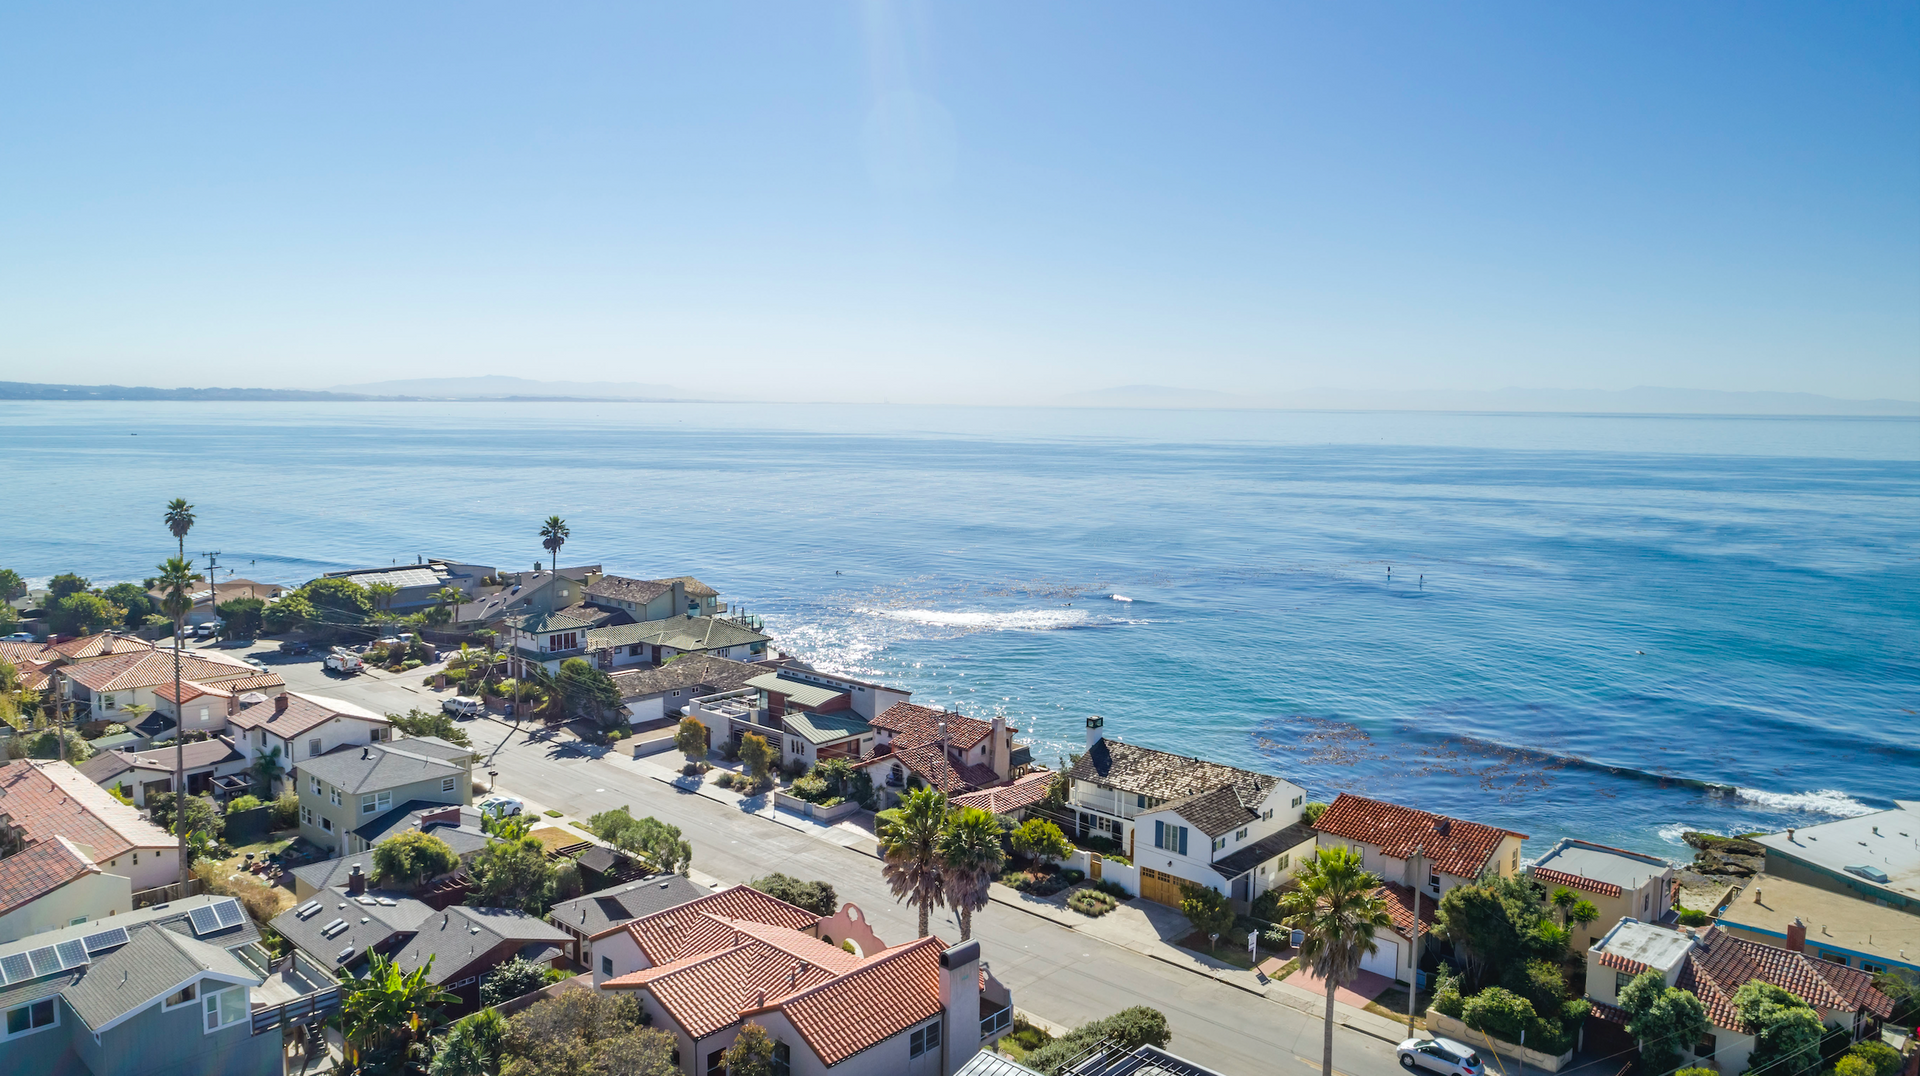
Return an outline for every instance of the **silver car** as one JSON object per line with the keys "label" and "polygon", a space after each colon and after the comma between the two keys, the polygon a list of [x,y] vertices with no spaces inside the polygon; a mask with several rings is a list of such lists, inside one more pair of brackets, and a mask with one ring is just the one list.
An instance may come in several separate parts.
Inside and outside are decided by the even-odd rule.
{"label": "silver car", "polygon": [[1483,1076],[1483,1063],[1471,1047],[1447,1038],[1436,1037],[1427,1039],[1411,1038],[1403,1041],[1395,1048],[1401,1066],[1409,1070],[1421,1069],[1453,1076]]}

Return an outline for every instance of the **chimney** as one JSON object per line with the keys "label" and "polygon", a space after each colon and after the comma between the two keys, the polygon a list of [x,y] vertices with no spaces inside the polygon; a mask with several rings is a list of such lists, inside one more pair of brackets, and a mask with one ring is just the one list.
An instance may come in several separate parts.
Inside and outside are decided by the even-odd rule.
{"label": "chimney", "polygon": [[274,703],[274,711],[275,715],[283,714],[287,710],[290,700],[288,692],[282,691],[276,695]]}
{"label": "chimney", "polygon": [[1801,919],[1797,916],[1788,927],[1786,933],[1786,949],[1798,952],[1804,952],[1807,931]]}
{"label": "chimney", "polygon": [[422,812],[418,824],[418,829],[425,830],[428,826],[444,824],[458,826],[461,820],[461,809],[459,805],[454,805],[429,811]]}
{"label": "chimney", "polygon": [[1794,841],[1795,828],[1788,828],[1786,832],[1789,843]]}
{"label": "chimney", "polygon": [[[979,1024],[981,948],[976,940],[965,942],[941,952],[939,958],[939,998],[947,1027],[954,1029],[973,1029]],[[957,1071],[979,1048],[978,1040],[972,1034],[950,1034],[945,1036],[945,1071]]]}
{"label": "chimney", "polygon": [[230,694],[227,699],[227,713],[230,717],[238,713],[240,706],[238,694]]}
{"label": "chimney", "polygon": [[687,601],[684,582],[675,579],[670,585],[670,600],[672,604],[672,615],[687,616],[691,615],[687,607]]}
{"label": "chimney", "polygon": [[366,877],[361,868],[360,864],[356,863],[351,866],[347,881],[347,891],[350,896],[358,896],[364,894],[366,887]]}
{"label": "chimney", "polygon": [[1436,818],[1433,824],[1434,831],[1441,836],[1445,836],[1449,833],[1450,827],[1451,819],[1444,816]]}
{"label": "chimney", "polygon": [[992,720],[989,741],[988,764],[1002,780],[1010,776],[1010,745],[1008,741],[1007,726],[1004,716],[996,715]]}
{"label": "chimney", "polygon": [[1086,747],[1091,748],[1103,735],[1104,718],[1098,716],[1090,716],[1085,720],[1086,730]]}

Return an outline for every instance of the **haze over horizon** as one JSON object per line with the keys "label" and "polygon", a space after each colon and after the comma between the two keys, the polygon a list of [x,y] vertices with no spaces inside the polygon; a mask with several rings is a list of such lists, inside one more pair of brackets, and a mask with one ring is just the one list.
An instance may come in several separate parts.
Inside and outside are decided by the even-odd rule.
{"label": "haze over horizon", "polygon": [[11,164],[0,179],[0,381],[305,388],[486,375],[669,387],[708,397],[1026,404],[1150,385],[1268,400],[1321,388],[1357,393],[1625,392],[1640,387],[1915,401],[1920,389],[1920,8],[1910,5],[1576,8],[1226,5],[1193,9],[864,3],[802,7],[739,3],[662,10],[591,4],[535,13],[501,4],[84,11],[45,6],[0,12],[0,128]]}

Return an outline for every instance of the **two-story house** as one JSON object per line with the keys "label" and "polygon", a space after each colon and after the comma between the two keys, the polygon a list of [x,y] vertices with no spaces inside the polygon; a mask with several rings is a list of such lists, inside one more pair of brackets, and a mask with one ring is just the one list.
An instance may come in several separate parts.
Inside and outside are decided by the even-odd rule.
{"label": "two-story house", "polygon": [[[827,920],[740,885],[634,920],[596,939],[595,988],[636,995],[651,1026],[674,1035],[679,1070],[697,1076],[720,1071],[725,1051],[745,1023],[759,1024],[775,1042],[776,1065],[797,1076],[950,1076],[1011,1027],[1011,993],[991,975],[975,941],[952,946],[934,936],[890,947],[873,934],[857,906],[847,905]],[[833,942],[836,937],[858,950],[850,953]]]}
{"label": "two-story house", "polygon": [[1684,1066],[1713,1068],[1724,1074],[1744,1072],[1755,1044],[1754,1030],[1741,1021],[1732,1001],[1738,989],[1750,981],[1761,980],[1797,996],[1814,1008],[1827,1027],[1849,1033],[1856,1041],[1876,1031],[1892,1011],[1892,1000],[1874,986],[1873,976],[1863,971],[1806,956],[1804,926],[1780,948],[1736,937],[1718,927],[1678,930],[1624,918],[1587,949],[1586,995],[1593,1004],[1593,1022],[1604,1034],[1588,1037],[1587,1049],[1619,1050],[1633,1044],[1625,1029],[1627,1016],[1618,1006],[1620,990],[1648,970],[1657,971],[1669,986],[1692,992],[1704,1006],[1710,1028],[1698,1043],[1674,1044]]}
{"label": "two-story house", "polygon": [[1589,925],[1590,933],[1570,939],[1575,948],[1595,943],[1608,925],[1629,917],[1654,923],[1670,920],[1674,873],[1672,865],[1661,858],[1572,838],[1563,838],[1528,868],[1528,874],[1550,893],[1563,886],[1594,905],[1599,917]]}
{"label": "two-story house", "polygon": [[483,829],[481,811],[469,806],[410,801],[349,831],[349,842],[364,851],[303,865],[293,870],[295,897],[307,901],[324,888],[348,884],[348,877],[357,870],[371,879],[376,870],[372,854],[379,844],[411,830],[429,834],[446,844],[461,863],[451,874],[461,870],[492,841]]}
{"label": "two-story house", "polygon": [[746,662],[764,659],[770,637],[739,620],[707,616],[674,618],[643,623],[594,625],[584,632],[580,644],[592,654],[597,667],[607,671],[634,666],[659,665],[685,654],[700,654]]}
{"label": "two-story house", "polygon": [[542,570],[514,574],[504,573],[498,577],[503,585],[477,590],[472,600],[457,607],[454,613],[454,624],[463,631],[486,627],[502,630],[502,620],[532,611],[565,608],[583,602],[588,586],[600,577],[599,565],[580,568],[564,569],[558,574]]}
{"label": "two-story house", "polygon": [[746,682],[765,673],[763,666],[725,658],[696,654],[681,657],[662,666],[639,666],[610,674],[632,725],[644,725],[678,716],[696,698],[742,689]]}
{"label": "two-story house", "polygon": [[638,623],[699,614],[699,610],[690,606],[684,582],[677,580],[647,580],[611,575],[597,578],[587,589],[585,601],[606,609],[622,612]]}
{"label": "two-story house", "polygon": [[[157,712],[152,719],[178,712],[171,697],[175,657],[170,649],[136,649],[57,667],[52,671],[61,688],[81,712],[97,720],[117,720],[130,705]],[[277,690],[285,684],[278,673],[264,672],[215,650],[183,651],[179,656],[181,679],[232,693]],[[189,731],[216,731],[221,727],[218,719],[202,724],[189,720]],[[168,716],[164,723],[170,726],[174,718]]]}
{"label": "two-story house", "polygon": [[1280,886],[1314,844],[1315,833],[1303,820],[1305,789],[1278,777],[1125,743],[1105,736],[1101,717],[1087,719],[1089,746],[1070,769],[1068,809],[1076,815],[1080,837],[1100,836],[1117,842],[1140,870],[1141,896],[1178,907],[1186,884],[1214,889],[1227,895],[1242,912],[1260,893]]}
{"label": "two-story house", "polygon": [[871,752],[855,764],[867,772],[877,790],[888,800],[897,800],[905,790],[920,785],[937,788],[951,797],[1011,782],[1016,748],[1012,737],[1016,731],[997,715],[989,723],[949,711],[942,711],[903,702],[894,704],[869,723],[873,736]]}
{"label": "two-story house", "polygon": [[[177,837],[146,820],[134,807],[124,804],[66,762],[22,759],[0,764],[0,856],[10,856],[62,837],[103,872],[127,878],[134,894],[178,881]],[[98,909],[76,909],[68,918],[99,914]]]}
{"label": "two-story house", "polygon": [[289,1011],[324,1013],[338,1006],[339,986],[306,962],[295,961],[275,972],[258,931],[238,902],[228,897],[192,896],[0,945],[0,1072],[52,1076],[270,1076],[283,1070],[283,1024]]}
{"label": "two-story house", "polygon": [[[869,722],[897,704],[910,701],[911,690],[884,685],[818,669],[795,658],[779,659],[775,670],[781,681],[790,684],[808,684],[846,697],[848,709]],[[772,693],[767,693],[764,704],[773,705]]]}
{"label": "two-story house", "polygon": [[344,747],[387,742],[393,738],[391,721],[384,715],[338,698],[284,691],[252,702],[244,695],[227,721],[233,732],[236,747],[254,761],[266,756],[275,760],[280,772],[271,791],[276,795],[293,780],[300,764]]}
{"label": "two-story house", "polygon": [[513,661],[516,675],[523,675],[527,666],[538,665],[555,674],[566,659],[589,656],[589,635],[594,629],[613,622],[618,615],[590,605],[577,604],[556,610],[537,609],[503,619],[503,640]]}
{"label": "two-story house", "polygon": [[313,843],[343,856],[365,851],[371,844],[356,832],[362,825],[409,803],[459,805],[472,803],[471,765],[474,757],[472,750],[430,737],[417,737],[381,744],[342,747],[317,758],[302,759],[298,778],[301,835]]}

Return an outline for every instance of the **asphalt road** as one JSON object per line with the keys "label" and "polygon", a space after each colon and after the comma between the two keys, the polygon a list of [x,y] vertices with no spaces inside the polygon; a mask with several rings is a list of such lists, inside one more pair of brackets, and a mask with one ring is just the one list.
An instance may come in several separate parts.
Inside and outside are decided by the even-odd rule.
{"label": "asphalt road", "polygon": [[[1012,990],[1016,1006],[1055,1024],[1073,1026],[1139,1003],[1164,1011],[1175,1033],[1170,1050],[1230,1075],[1319,1073],[1322,1036],[1321,1016],[1222,984],[1004,905],[994,904],[974,915],[974,926],[995,975]],[[694,846],[694,870],[732,884],[777,871],[832,882],[841,898],[859,904],[883,939],[896,943],[914,936],[917,918],[889,894],[874,859],[596,759],[593,750],[571,741],[533,741],[507,723],[493,718],[465,725],[487,760],[480,769],[498,770],[501,789],[579,818],[627,804],[636,815],[652,815],[679,827]],[[341,679],[326,674],[315,658],[287,661],[261,654],[294,690],[339,697],[382,712],[437,708],[441,696],[420,685],[426,670],[391,677],[376,673]],[[1381,1076],[1399,1070],[1390,1044],[1371,1035],[1335,1026],[1335,1069],[1344,1076]],[[957,941],[958,925],[949,912],[935,921],[934,932]]]}

